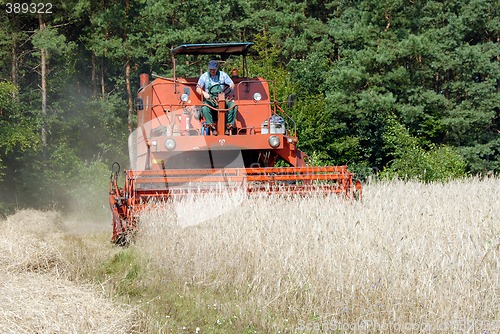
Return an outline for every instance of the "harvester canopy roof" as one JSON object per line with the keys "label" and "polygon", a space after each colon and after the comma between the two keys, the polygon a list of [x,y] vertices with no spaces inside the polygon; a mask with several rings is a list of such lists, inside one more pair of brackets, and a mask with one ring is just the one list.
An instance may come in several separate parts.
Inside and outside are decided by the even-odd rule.
{"label": "harvester canopy roof", "polygon": [[181,45],[173,49],[171,52],[174,55],[182,54],[191,55],[208,55],[212,54],[223,55],[246,55],[249,51],[250,47],[255,43],[249,42],[236,42],[232,43],[222,43],[200,44],[187,44]]}

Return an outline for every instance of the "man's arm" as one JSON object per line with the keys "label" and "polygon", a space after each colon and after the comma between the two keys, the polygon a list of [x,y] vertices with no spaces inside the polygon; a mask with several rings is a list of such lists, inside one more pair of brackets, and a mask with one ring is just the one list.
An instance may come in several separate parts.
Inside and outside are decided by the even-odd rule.
{"label": "man's arm", "polygon": [[201,87],[198,85],[197,84],[196,92],[201,95],[206,99],[210,98],[209,97],[209,94]]}
{"label": "man's arm", "polygon": [[234,90],[235,85],[233,81],[228,74],[224,72],[225,76],[225,78],[224,83],[228,85],[232,91],[233,90]]}
{"label": "man's arm", "polygon": [[203,74],[199,79],[197,84],[196,91],[196,92],[202,96],[206,99],[209,99],[210,95],[203,89],[205,82],[203,76]]}

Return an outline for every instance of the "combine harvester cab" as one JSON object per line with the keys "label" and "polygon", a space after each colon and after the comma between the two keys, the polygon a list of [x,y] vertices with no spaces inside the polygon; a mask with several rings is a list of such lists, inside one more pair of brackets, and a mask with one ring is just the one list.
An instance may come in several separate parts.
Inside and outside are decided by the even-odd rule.
{"label": "combine harvester cab", "polygon": [[[119,244],[125,243],[129,234],[135,231],[139,214],[152,200],[165,201],[194,192],[214,192],[230,189],[240,189],[251,192],[309,194],[314,192],[339,194],[348,198],[361,198],[361,184],[353,179],[353,174],[348,171],[346,166],[333,166],[321,167],[308,165],[308,156],[297,148],[296,123],[290,118],[271,94],[268,81],[259,77],[248,77],[246,66],[246,56],[253,43],[218,43],[214,44],[194,44],[182,45],[172,50],[174,69],[174,78],[156,77],[151,83],[148,74],[141,74],[140,87],[136,101],[138,128],[129,136],[129,149],[131,169],[125,171],[125,187],[118,186],[119,166],[114,164],[110,189],[110,204],[113,216],[113,232],[112,241]],[[208,55],[203,63],[204,70],[210,55],[219,61],[234,56],[243,56],[242,76],[232,76],[235,87],[232,91],[225,86],[218,94],[212,112],[216,126],[217,135],[207,126],[202,114],[203,97],[195,91],[199,77],[178,77],[176,71],[177,55]],[[229,110],[225,101],[232,100],[237,111],[234,127],[227,132],[225,118]],[[274,167],[279,158],[283,160],[291,167]],[[230,76],[231,70],[225,70]]]}

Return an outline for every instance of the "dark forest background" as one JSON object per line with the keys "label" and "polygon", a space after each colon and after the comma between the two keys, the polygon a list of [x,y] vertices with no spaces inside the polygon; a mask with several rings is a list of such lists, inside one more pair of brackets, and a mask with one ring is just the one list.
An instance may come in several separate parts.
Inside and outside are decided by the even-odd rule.
{"label": "dark forest background", "polygon": [[259,0],[172,0],[168,1],[132,0],[76,0],[52,1],[51,13],[8,13],[8,1],[2,0],[0,18],[0,213],[24,206],[61,208],[83,212],[106,209],[109,166],[115,160],[127,166],[127,136],[134,127],[133,99],[138,86],[138,73],[145,70],[167,76],[172,68],[170,50],[180,44],[249,41],[255,43],[249,62],[250,75],[275,80],[278,100],[284,102],[289,94],[295,94],[296,102],[290,113],[299,126],[300,148],[312,156],[317,164],[347,164],[361,177],[405,177],[428,181],[479,174],[500,173],[500,89],[499,6],[496,0],[386,0],[309,0],[305,1]]}

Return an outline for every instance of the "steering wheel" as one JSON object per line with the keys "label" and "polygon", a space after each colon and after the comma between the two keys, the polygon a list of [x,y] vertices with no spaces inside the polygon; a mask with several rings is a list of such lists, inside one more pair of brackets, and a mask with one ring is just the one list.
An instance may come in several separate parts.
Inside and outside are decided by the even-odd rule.
{"label": "steering wheel", "polygon": [[[226,96],[227,95],[231,92],[230,86],[224,83],[219,83],[210,87],[209,92],[210,95],[212,96],[219,92],[223,92]],[[215,91],[214,87],[221,87],[221,90],[219,91]]]}

